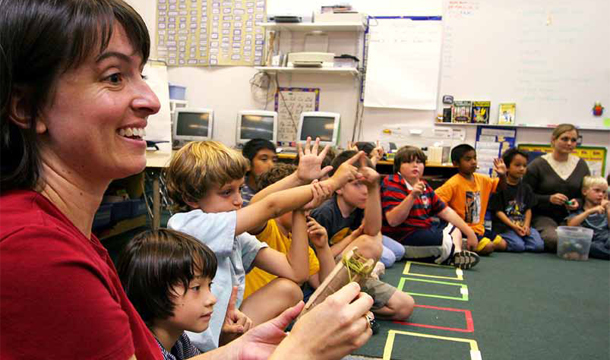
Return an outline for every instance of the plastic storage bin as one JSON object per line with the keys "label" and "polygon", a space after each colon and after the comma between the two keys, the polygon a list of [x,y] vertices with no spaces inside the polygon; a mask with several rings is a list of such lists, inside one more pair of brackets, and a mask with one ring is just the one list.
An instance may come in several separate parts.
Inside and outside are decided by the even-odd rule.
{"label": "plastic storage bin", "polygon": [[568,260],[588,260],[589,252],[593,235],[593,231],[594,230],[582,227],[559,226],[557,229],[558,238],[557,255],[562,258]]}
{"label": "plastic storage bin", "polygon": [[169,84],[169,95],[170,99],[175,100],[185,100],[186,87],[178,85],[173,84]]}

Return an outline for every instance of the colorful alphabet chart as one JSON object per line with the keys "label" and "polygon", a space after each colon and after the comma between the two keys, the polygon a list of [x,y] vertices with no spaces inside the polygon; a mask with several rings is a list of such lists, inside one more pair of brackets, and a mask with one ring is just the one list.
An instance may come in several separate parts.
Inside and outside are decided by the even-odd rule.
{"label": "colorful alphabet chart", "polygon": [[276,93],[275,98],[275,111],[278,112],[278,141],[283,142],[292,142],[296,141],[298,123],[302,112],[318,111],[319,107],[320,93],[320,88],[302,88],[280,87]]}
{"label": "colorful alphabet chart", "polygon": [[264,21],[266,12],[266,0],[157,0],[157,48],[158,58],[166,62],[168,66],[253,65],[260,65],[262,61],[265,38],[265,30],[259,25]]}

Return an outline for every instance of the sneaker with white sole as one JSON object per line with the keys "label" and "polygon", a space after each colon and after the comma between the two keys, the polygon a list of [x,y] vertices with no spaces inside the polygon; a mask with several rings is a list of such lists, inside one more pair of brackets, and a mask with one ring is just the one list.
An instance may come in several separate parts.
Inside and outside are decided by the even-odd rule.
{"label": "sneaker with white sole", "polygon": [[453,254],[452,258],[449,264],[456,267],[460,269],[466,270],[471,268],[477,265],[480,259],[478,254],[474,252],[466,250],[462,250]]}

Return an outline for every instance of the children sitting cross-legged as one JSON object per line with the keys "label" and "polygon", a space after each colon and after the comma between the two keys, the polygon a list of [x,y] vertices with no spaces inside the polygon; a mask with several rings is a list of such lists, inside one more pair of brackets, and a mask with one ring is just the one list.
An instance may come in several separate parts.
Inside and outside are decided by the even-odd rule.
{"label": "children sitting cross-legged", "polygon": [[[167,170],[166,177],[169,196],[183,211],[169,218],[168,227],[188,234],[203,242],[213,250],[218,260],[218,270],[212,290],[218,301],[217,310],[213,313],[209,328],[203,333],[188,333],[189,337],[198,348],[204,351],[218,346],[220,331],[233,286],[238,286],[237,307],[257,325],[280,314],[283,310],[297,303],[303,296],[298,284],[304,282],[308,276],[307,239],[295,238],[288,254],[283,254],[268,247],[247,232],[259,233],[269,220],[290,211],[298,209],[313,199],[311,181],[324,175],[320,166],[325,154],[311,155],[312,160],[302,161],[303,170],[298,173],[303,175],[298,180],[300,184],[308,184],[268,195],[262,200],[243,208],[240,190],[244,183],[244,176],[248,168],[248,162],[241,154],[216,141],[190,142],[175,154]],[[255,265],[278,277],[242,302],[246,275]],[[363,154],[359,153],[338,169],[331,178],[319,183],[333,191],[357,177],[357,169],[353,165]]]}
{"label": "children sitting cross-legged", "polygon": [[593,237],[590,249],[589,255],[594,258],[610,260],[610,202],[607,195],[608,185],[607,180],[600,176],[587,176],[583,179],[582,192],[585,201],[578,201],[582,205],[575,211],[569,215],[567,223],[570,226],[582,226],[593,230]]}
{"label": "children sitting cross-legged", "polygon": [[[405,258],[425,262],[433,262],[439,264],[449,264],[462,269],[470,269],[480,261],[476,253],[462,249],[462,233],[467,236],[468,243],[475,245],[477,241],[474,231],[450,208],[436,195],[434,191],[422,177],[424,171],[426,156],[421,149],[414,146],[403,146],[396,154],[394,160],[394,174],[383,179],[382,186],[382,204],[384,216],[383,232],[399,240],[406,247]],[[443,230],[432,222],[435,215],[449,223]]]}
{"label": "children sitting cross-legged", "polygon": [[[362,175],[363,179],[354,179],[338,189],[333,197],[311,212],[311,217],[318,223],[326,229],[331,251],[335,261],[339,261],[343,254],[357,247],[360,254],[368,258],[379,259],[382,250],[381,227],[381,208],[379,192],[379,174],[370,165],[370,161],[363,157],[359,164],[359,171]],[[412,297],[388,284],[374,278],[369,278],[363,286],[363,291],[372,296],[375,302],[372,309],[377,318],[384,319],[404,320],[413,312],[414,302]],[[344,151],[335,158],[332,163],[333,168],[339,168],[358,152],[352,151]]]}
{"label": "children sitting cross-legged", "polygon": [[[189,235],[167,229],[143,232],[130,241],[120,255],[117,264],[117,270],[128,297],[156,339],[165,360],[178,360],[187,359],[202,353],[190,341],[184,331],[201,332],[208,328],[216,300],[211,291],[212,280],[216,273],[217,263],[216,256],[207,246]],[[232,296],[232,301],[229,306],[227,318],[222,328],[229,331],[229,338],[222,338],[228,342],[235,332],[231,328],[245,333],[253,323],[235,308],[235,298],[238,290],[235,286]],[[231,318],[237,319],[233,324]]]}
{"label": "children sitting cross-legged", "polygon": [[502,237],[484,228],[485,215],[490,197],[498,189],[503,190],[506,186],[506,167],[502,159],[494,159],[493,170],[498,174],[498,178],[492,178],[483,174],[476,173],[477,165],[477,157],[475,149],[467,144],[462,144],[453,148],[451,152],[452,164],[458,168],[458,174],[454,175],[436,190],[436,194],[460,216],[474,231],[478,239],[477,243],[468,243],[468,250],[474,250],[481,255],[487,255],[495,251],[506,251],[507,243]]}
{"label": "children sitting cross-legged", "polygon": [[522,181],[527,165],[528,155],[516,148],[511,148],[504,152],[502,157],[507,169],[507,189],[497,191],[492,196],[489,207],[493,214],[492,230],[501,236],[507,243],[506,251],[515,252],[529,251],[540,252],[544,250],[544,242],[536,229],[531,228],[532,210],[536,203],[536,198],[530,186]]}
{"label": "children sitting cross-legged", "polygon": [[[306,212],[311,208],[315,207],[332,195],[327,189],[323,188],[314,179],[314,199],[304,207],[284,214],[274,219],[269,220],[263,231],[255,235],[258,239],[266,243],[269,247],[285,254],[289,253],[293,239],[300,237],[309,238],[316,249],[316,252],[309,246],[309,277],[308,282],[315,289],[333,269],[335,265],[327,240],[320,241],[321,236],[326,233],[320,234],[320,229],[314,228],[314,224],[309,225],[305,221],[312,223],[306,219]],[[263,191],[279,181],[295,173],[297,169],[296,165],[279,163],[259,177],[257,187]],[[246,275],[246,284],[244,299],[278,277],[256,267]],[[263,199],[257,196],[254,203]]]}

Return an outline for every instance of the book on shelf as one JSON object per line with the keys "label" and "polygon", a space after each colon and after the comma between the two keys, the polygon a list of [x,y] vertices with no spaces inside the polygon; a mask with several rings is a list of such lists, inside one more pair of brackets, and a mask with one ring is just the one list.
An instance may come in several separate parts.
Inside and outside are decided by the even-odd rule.
{"label": "book on shelf", "polygon": [[474,101],[472,104],[472,122],[479,124],[489,124],[490,109],[491,103],[490,101]]}
{"label": "book on shelf", "polygon": [[502,103],[499,105],[498,120],[498,125],[515,125],[516,109],[516,103]]}
{"label": "book on shelf", "polygon": [[454,101],[452,115],[452,123],[470,123],[471,121],[472,101]]}

